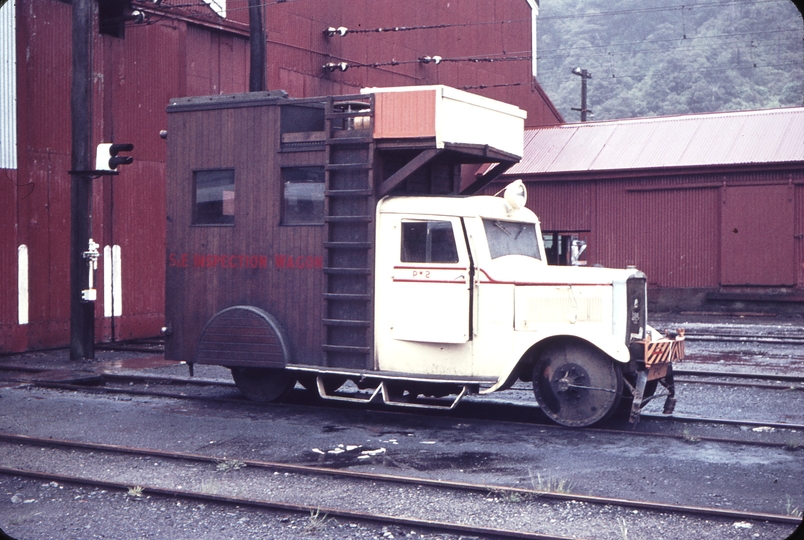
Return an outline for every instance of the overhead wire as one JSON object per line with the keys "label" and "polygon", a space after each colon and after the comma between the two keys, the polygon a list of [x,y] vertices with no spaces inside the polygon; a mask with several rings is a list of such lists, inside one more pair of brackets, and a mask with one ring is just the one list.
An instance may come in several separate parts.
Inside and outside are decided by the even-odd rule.
{"label": "overhead wire", "polygon": [[[548,60],[569,57],[561,52],[569,53],[583,51],[594,56],[666,52],[662,47],[643,49],[645,45],[668,43],[688,43],[702,40],[744,38],[750,36],[775,35],[800,31],[795,29],[779,29],[700,36],[688,36],[684,27],[681,37],[595,45],[591,44],[550,49],[541,48],[536,60]],[[749,0],[745,1],[725,0],[723,1],[690,3],[662,6],[604,11],[591,11],[566,15],[541,15],[538,20],[544,21],[605,16],[631,15],[641,13],[653,13],[675,11],[689,11],[696,9],[729,6],[753,6],[760,4],[787,2],[789,0]],[[435,30],[451,28],[490,25],[501,25],[527,22],[531,19],[510,19],[502,21],[476,21],[460,23],[446,23],[423,25],[384,27],[348,30],[347,34],[362,34],[400,32],[419,30]],[[440,62],[453,62],[490,63],[502,61],[517,61],[532,60],[532,55],[502,56],[494,55],[481,57],[441,58]],[[420,63],[419,59],[400,61],[395,60],[369,63],[354,63],[344,60],[351,67],[369,67],[376,68]],[[179,3],[173,4],[166,1],[159,2],[156,7],[166,11],[175,8],[211,7],[208,2],[203,0],[195,2]],[[271,0],[260,3],[262,7],[293,2],[297,0]],[[701,50],[711,48],[705,45],[698,46],[692,45],[676,51]],[[642,51],[615,51],[614,49],[637,46],[642,47]],[[228,13],[250,9],[247,7],[226,9]],[[158,21],[149,21],[145,24],[155,24],[167,16],[166,12]],[[758,65],[754,61],[753,68],[770,67],[771,66]],[[150,2],[139,0],[141,4],[153,7]],[[613,78],[633,76],[612,74]],[[713,68],[710,70],[721,70],[730,68]],[[595,49],[603,52],[594,53]],[[216,15],[213,11],[208,15]]]}

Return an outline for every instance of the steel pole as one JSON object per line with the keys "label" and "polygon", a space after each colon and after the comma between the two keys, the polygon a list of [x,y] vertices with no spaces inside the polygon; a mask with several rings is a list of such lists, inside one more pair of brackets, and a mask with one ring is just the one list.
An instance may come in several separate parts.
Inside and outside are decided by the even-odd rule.
{"label": "steel pole", "polygon": [[[91,225],[91,210],[92,178],[88,175],[72,172],[71,177],[70,289],[70,360],[94,359],[94,302],[83,302],[82,290],[88,286],[89,268],[83,254],[88,248]],[[72,144],[71,161],[72,171],[88,171],[92,169],[91,156],[91,133],[92,129],[91,102],[91,53],[93,13],[92,0],[72,0],[72,75],[70,96]]]}

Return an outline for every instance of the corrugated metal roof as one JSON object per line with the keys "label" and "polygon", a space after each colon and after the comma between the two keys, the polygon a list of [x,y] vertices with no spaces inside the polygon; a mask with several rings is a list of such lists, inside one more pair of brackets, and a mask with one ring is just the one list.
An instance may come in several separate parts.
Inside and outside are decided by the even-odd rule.
{"label": "corrugated metal roof", "polygon": [[601,171],[744,164],[763,164],[804,161],[804,108],[775,109],[582,123],[527,129],[525,134],[523,159],[505,175],[595,171]]}

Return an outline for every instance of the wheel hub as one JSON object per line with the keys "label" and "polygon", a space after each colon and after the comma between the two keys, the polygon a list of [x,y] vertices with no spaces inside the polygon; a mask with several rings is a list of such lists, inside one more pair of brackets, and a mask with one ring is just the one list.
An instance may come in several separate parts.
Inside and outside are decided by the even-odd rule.
{"label": "wheel hub", "polygon": [[566,393],[572,390],[578,391],[577,386],[584,386],[588,383],[589,377],[585,370],[580,366],[571,364],[563,367],[557,371],[553,378],[552,384],[556,393]]}

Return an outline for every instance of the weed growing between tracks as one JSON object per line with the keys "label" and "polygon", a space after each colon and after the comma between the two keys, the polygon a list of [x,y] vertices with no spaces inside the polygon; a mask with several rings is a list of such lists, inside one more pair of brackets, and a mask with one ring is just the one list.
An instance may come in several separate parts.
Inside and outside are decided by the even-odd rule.
{"label": "weed growing between tracks", "polygon": [[305,526],[305,530],[312,533],[326,526],[328,522],[332,520],[332,518],[328,518],[328,515],[326,514],[321,515],[321,511],[317,508],[316,510],[310,512],[309,523]]}
{"label": "weed growing between tracks", "polygon": [[620,533],[621,535],[623,540],[628,540],[628,531],[627,524],[624,518],[618,517],[617,520],[620,529]]}
{"label": "weed growing between tracks", "polygon": [[224,459],[217,462],[216,470],[225,474],[231,471],[235,470],[239,470],[247,466],[245,462],[235,459]]}
{"label": "weed growing between tracks", "polygon": [[791,516],[800,518],[804,517],[804,512],[798,507],[793,506],[792,498],[788,494],[787,496],[786,514]]}
{"label": "weed growing between tracks", "polygon": [[557,493],[566,494],[572,492],[573,484],[571,480],[563,479],[558,479],[549,475],[544,479],[542,478],[541,473],[537,473],[536,478],[534,478],[533,473],[530,469],[528,471],[531,481],[534,490],[552,493]]}
{"label": "weed growing between tracks", "polygon": [[700,438],[691,434],[690,433],[687,429],[685,429],[682,434],[682,440],[685,442],[692,444],[696,444],[702,441]]}
{"label": "weed growing between tracks", "polygon": [[804,443],[800,442],[790,441],[786,441],[784,445],[785,450],[791,451],[795,451],[804,449]]}

